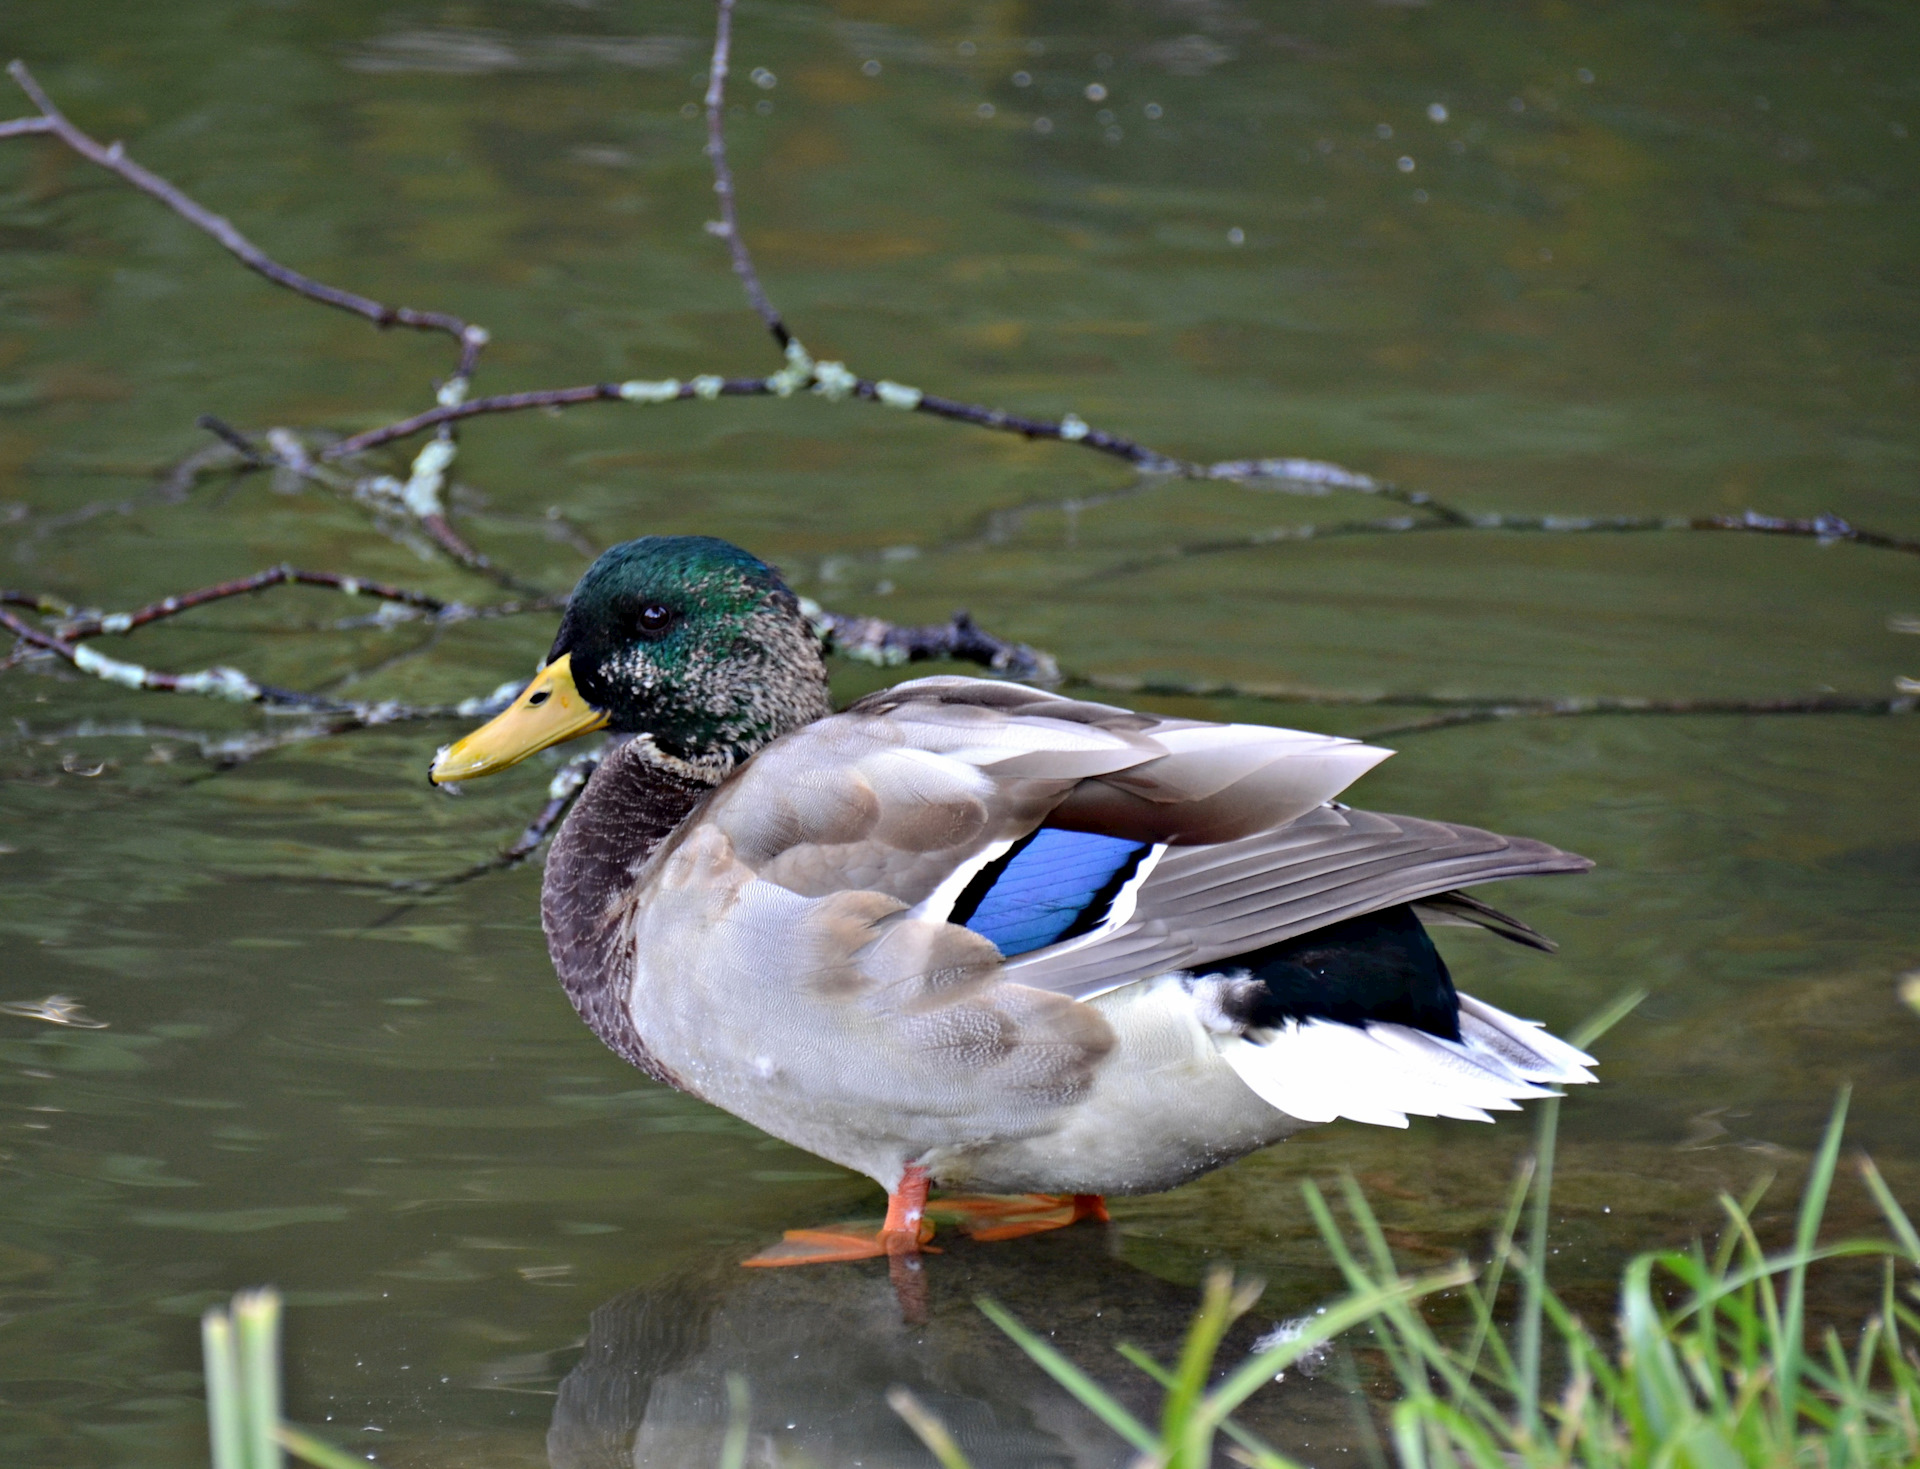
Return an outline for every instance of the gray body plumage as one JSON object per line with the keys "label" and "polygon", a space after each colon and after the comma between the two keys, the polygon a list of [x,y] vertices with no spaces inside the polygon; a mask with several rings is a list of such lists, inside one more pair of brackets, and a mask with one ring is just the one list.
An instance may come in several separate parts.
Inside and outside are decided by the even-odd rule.
{"label": "gray body plumage", "polygon": [[[1404,1126],[1406,1113],[1478,1117],[1559,1083],[1589,1080],[1584,1057],[1533,1026],[1463,996],[1457,1042],[1398,1025],[1301,1021],[1256,1030],[1233,1016],[1233,974],[1198,970],[1346,918],[1428,898],[1451,920],[1479,921],[1472,901],[1442,897],[1467,884],[1591,865],[1543,843],[1332,805],[1334,795],[1389,753],[1325,735],[1155,717],[974,679],[914,680],[781,736],[741,765],[676,761],[639,736],[610,751],[554,844],[542,903],[552,952],[570,998],[596,1031],[631,1062],[783,1139],[896,1188],[908,1162],[924,1164],[938,1184],[985,1190],[1128,1194],[1161,1190],[1335,1115]],[[1007,961],[990,940],[947,919],[965,878],[1042,823],[1153,844],[1150,857],[1095,930]]]}

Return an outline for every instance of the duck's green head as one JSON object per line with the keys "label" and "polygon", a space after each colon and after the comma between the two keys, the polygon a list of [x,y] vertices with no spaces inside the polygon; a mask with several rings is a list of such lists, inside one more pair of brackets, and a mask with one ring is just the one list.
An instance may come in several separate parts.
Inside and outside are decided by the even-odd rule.
{"label": "duck's green head", "polygon": [[512,706],[493,721],[439,754],[429,775],[436,782],[464,779],[504,767],[552,744],[598,728],[650,736],[660,750],[676,759],[745,758],[778,735],[830,713],[824,655],[794,596],[773,569],[743,550],[716,538],[648,536],[613,547],[592,563],[572,593],[545,666]]}

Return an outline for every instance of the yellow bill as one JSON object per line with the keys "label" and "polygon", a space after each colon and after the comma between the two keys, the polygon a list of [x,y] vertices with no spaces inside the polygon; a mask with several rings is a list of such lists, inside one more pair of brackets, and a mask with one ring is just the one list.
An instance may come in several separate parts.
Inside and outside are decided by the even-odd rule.
{"label": "yellow bill", "polygon": [[568,653],[545,666],[507,709],[486,724],[439,752],[428,771],[431,783],[440,784],[472,778],[504,769],[550,746],[606,726],[609,715],[588,705],[574,684]]}

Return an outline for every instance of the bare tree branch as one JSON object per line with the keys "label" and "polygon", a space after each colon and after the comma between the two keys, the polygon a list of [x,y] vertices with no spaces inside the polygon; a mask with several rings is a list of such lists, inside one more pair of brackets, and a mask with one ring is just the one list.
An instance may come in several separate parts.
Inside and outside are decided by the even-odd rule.
{"label": "bare tree branch", "polygon": [[[773,392],[766,378],[725,379],[715,377],[658,383],[605,383],[491,396],[438,407],[340,440],[321,451],[321,460],[336,461],[444,425],[476,416],[538,408],[562,407],[601,401],[657,402],[726,396],[750,396]],[[661,388],[665,396],[642,396],[642,389]]]}
{"label": "bare tree branch", "polygon": [[217,241],[245,265],[271,281],[308,298],[361,316],[383,328],[395,325],[450,334],[461,347],[456,376],[463,381],[470,377],[489,335],[484,329],[446,313],[391,306],[317,281],[271,259],[224,218],[203,207],[165,179],[131,160],[119,142],[104,146],[69,121],[39,85],[23,62],[15,59],[6,70],[42,115],[0,125],[0,137],[31,133],[51,134],[94,164],[112,172],[172,210]]}
{"label": "bare tree branch", "polygon": [[1456,726],[1514,720],[1602,715],[1829,715],[1833,714],[1896,715],[1913,714],[1917,702],[1912,692],[1888,698],[1836,694],[1754,700],[1722,699],[1565,698],[1533,702],[1505,703],[1449,710],[1424,719],[1364,732],[1363,740],[1398,738]]}
{"label": "bare tree branch", "polygon": [[1064,675],[1063,686],[1133,696],[1249,701],[1324,707],[1383,707],[1424,708],[1442,711],[1429,718],[1366,733],[1368,739],[1459,724],[1518,718],[1606,715],[1752,715],[1836,713],[1899,714],[1913,712],[1920,686],[1910,689],[1902,679],[1894,697],[1831,693],[1773,698],[1658,699],[1635,696],[1546,695],[1542,696],[1447,695],[1433,693],[1336,691],[1289,684],[1200,680],[1092,673]]}
{"label": "bare tree branch", "polygon": [[[350,596],[366,596],[435,613],[466,608],[419,592],[336,573],[305,571],[282,565],[247,576],[166,598],[130,613],[79,616],[73,613],[57,630],[61,638],[76,641],[109,633],[123,634],[171,616],[229,598],[255,593],[278,585],[293,584],[327,587]],[[0,593],[12,605],[28,605],[25,601],[14,602],[12,598],[31,594]]]}
{"label": "bare tree branch", "polygon": [[1552,534],[1629,534],[1663,532],[1730,532],[1812,539],[1824,545],[1846,542],[1920,556],[1920,541],[1856,527],[1837,516],[1823,515],[1809,519],[1774,517],[1750,509],[1741,514],[1696,517],[1527,515],[1477,514],[1460,519],[1419,519],[1411,516],[1323,523],[1293,523],[1243,535],[1178,544],[1165,552],[1102,568],[1088,578],[1105,580],[1186,558],[1221,554],[1291,542],[1318,541],[1356,536],[1455,531],[1499,531]]}
{"label": "bare tree branch", "polygon": [[806,599],[802,608],[829,651],[853,660],[884,666],[897,666],[919,661],[940,660],[972,662],[1008,678],[1044,685],[1059,683],[1061,674],[1054,656],[1025,644],[1006,641],[982,630],[965,610],[957,612],[947,624],[900,626],[880,619],[831,613]]}
{"label": "bare tree branch", "polygon": [[723,111],[731,41],[733,0],[717,0],[715,36],[704,103],[708,140],[706,149],[714,176],[714,190],[720,205],[721,220],[708,229],[726,241],[735,271],[750,302],[783,352],[788,348],[792,336],[763,289],[738,226],[735,193],[726,154]]}

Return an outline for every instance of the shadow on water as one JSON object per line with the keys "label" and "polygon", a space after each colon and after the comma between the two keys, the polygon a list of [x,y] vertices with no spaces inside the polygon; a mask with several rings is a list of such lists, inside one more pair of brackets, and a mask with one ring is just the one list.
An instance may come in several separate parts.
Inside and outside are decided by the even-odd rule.
{"label": "shadow on water", "polygon": [[[547,1444],[552,1469],[647,1469],[718,1464],[729,1419],[728,1374],[744,1377],[750,1396],[750,1463],[789,1466],[925,1466],[935,1462],[884,1400],[888,1387],[903,1384],[945,1423],[977,1469],[1119,1469],[1132,1460],[1128,1447],[1033,1363],[974,1306],[980,1295],[1005,1301],[1143,1421],[1155,1422],[1162,1391],[1115,1353],[1128,1342],[1166,1364],[1173,1361],[1193,1316],[1195,1293],[1123,1262],[1109,1229],[1084,1225],[1012,1244],[955,1243],[949,1253],[927,1259],[930,1306],[924,1325],[906,1323],[883,1264],[746,1271],[729,1262],[687,1269],[661,1282],[614,1297],[593,1311],[582,1356],[560,1384]],[[1238,1420],[1287,1451],[1355,1445],[1364,1407],[1344,1357],[1261,1391]],[[1256,1308],[1230,1331],[1220,1361],[1233,1364],[1279,1324]]]}

